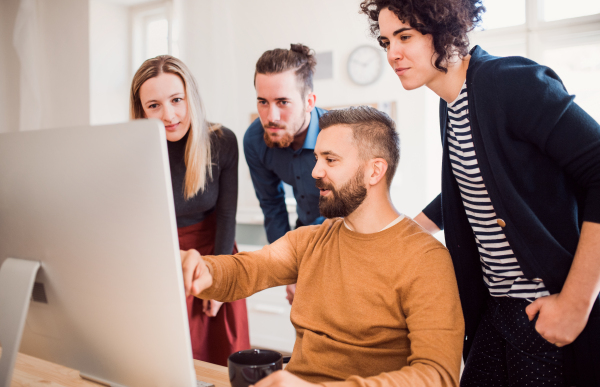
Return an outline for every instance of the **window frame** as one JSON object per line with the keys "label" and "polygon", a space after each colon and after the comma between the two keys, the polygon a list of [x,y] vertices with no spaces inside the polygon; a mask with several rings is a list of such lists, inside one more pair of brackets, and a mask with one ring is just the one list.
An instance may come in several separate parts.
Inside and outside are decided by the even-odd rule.
{"label": "window frame", "polygon": [[543,50],[552,44],[562,47],[575,46],[590,42],[600,41],[600,13],[596,14],[551,21],[543,21],[543,0],[525,0],[526,10],[525,24],[507,27],[472,31],[469,36],[472,43],[481,45],[484,49],[496,47],[497,48],[524,45],[525,56],[537,62],[541,62],[543,58]]}
{"label": "window frame", "polygon": [[154,21],[162,19],[166,19],[168,24],[168,50],[167,54],[172,55],[173,51],[173,18],[172,5],[171,1],[161,1],[153,3],[136,6],[130,8],[131,29],[131,38],[132,56],[131,60],[132,68],[132,73],[135,73],[144,60],[148,58],[147,51],[147,30],[148,24]]}

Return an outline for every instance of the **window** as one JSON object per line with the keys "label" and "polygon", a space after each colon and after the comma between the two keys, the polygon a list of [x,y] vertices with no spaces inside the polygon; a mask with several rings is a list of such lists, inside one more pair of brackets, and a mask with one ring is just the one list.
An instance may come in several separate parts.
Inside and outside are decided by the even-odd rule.
{"label": "window", "polygon": [[526,0],[483,0],[483,4],[486,8],[486,12],[482,15],[482,25],[478,28],[486,30],[513,26],[524,25],[526,20]]}
{"label": "window", "polygon": [[168,21],[165,17],[161,17],[147,22],[145,26],[145,58],[151,58],[163,54],[169,54],[169,25]]}
{"label": "window", "polygon": [[132,66],[134,73],[145,60],[163,54],[172,54],[172,46],[171,42],[172,28],[170,3],[157,3],[159,4],[146,5],[138,7],[133,7],[131,13],[132,19],[133,51]]}
{"label": "window", "polygon": [[567,46],[549,47],[543,50],[543,55],[542,62],[552,68],[561,78],[569,93],[577,95],[575,101],[589,114],[597,121],[600,122],[600,38],[596,42],[592,42],[575,46]]}
{"label": "window", "polygon": [[552,21],[589,15],[600,14],[600,1],[596,0],[577,0],[569,3],[565,3],[564,0],[540,0],[540,6],[542,10],[542,19],[546,21]]}

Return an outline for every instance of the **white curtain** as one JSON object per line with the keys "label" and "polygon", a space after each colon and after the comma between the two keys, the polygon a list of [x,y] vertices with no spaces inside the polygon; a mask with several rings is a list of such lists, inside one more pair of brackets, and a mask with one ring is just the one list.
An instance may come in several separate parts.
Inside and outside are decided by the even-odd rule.
{"label": "white curtain", "polygon": [[37,0],[21,0],[15,23],[13,38],[13,44],[16,50],[20,63],[20,119],[19,124],[20,130],[32,130],[41,128],[42,116],[42,111],[40,73],[40,53],[41,47],[40,42],[37,12]]}

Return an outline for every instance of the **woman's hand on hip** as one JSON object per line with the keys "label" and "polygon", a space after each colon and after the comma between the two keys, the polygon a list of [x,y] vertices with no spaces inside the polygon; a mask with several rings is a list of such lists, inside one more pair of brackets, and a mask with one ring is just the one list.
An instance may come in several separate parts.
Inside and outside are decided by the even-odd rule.
{"label": "woman's hand on hip", "polygon": [[526,308],[526,312],[530,321],[534,319],[537,313],[538,317],[535,327],[536,331],[545,339],[556,346],[561,347],[572,343],[579,335],[585,327],[587,323],[589,315],[589,311],[577,308],[570,301],[561,299],[560,293],[537,299]]}
{"label": "woman's hand on hip", "polygon": [[539,313],[538,319],[536,323],[536,330],[548,341],[558,346],[563,346],[571,343],[578,337],[587,324],[591,311],[600,291],[600,223],[585,221],[582,226],[581,233],[577,248],[569,273],[560,293],[539,298],[525,309],[531,321]]}

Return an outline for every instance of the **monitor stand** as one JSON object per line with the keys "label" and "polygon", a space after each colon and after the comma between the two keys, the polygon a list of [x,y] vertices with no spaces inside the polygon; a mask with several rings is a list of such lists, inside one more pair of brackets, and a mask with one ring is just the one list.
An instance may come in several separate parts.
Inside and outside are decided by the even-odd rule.
{"label": "monitor stand", "polygon": [[40,261],[35,261],[11,258],[6,258],[0,269],[0,345],[2,349],[0,360],[0,387],[10,387],[13,372],[29,307],[34,283],[40,265]]}
{"label": "monitor stand", "polygon": [[85,373],[79,372],[80,378],[94,382],[98,384],[110,387],[126,387],[119,384],[113,383],[109,381],[90,375]]}
{"label": "monitor stand", "polygon": [[[110,382],[103,379],[99,378],[83,373],[80,372],[80,377],[83,379],[92,381],[98,384],[103,385],[110,387],[126,387],[121,385]],[[196,380],[196,387],[215,387],[215,385],[211,383],[198,380]]]}

